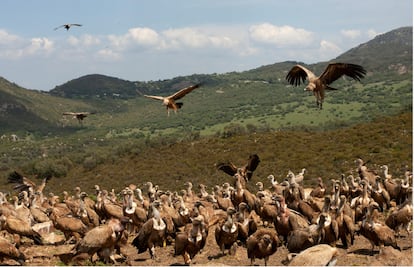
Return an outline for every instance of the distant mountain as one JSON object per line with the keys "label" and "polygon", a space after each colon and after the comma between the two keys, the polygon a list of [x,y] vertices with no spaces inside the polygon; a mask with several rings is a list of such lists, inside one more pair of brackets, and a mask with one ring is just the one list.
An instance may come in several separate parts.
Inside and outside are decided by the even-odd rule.
{"label": "distant mountain", "polygon": [[128,98],[137,96],[137,86],[133,82],[103,75],[97,74],[91,74],[69,81],[59,86],[57,86],[52,90],[50,92],[51,95],[69,98],[79,98],[102,97]]}
{"label": "distant mountain", "polygon": [[413,27],[402,27],[377,36],[373,39],[356,47],[337,57],[332,61],[345,61],[363,65],[368,70],[372,72],[388,72],[390,71],[399,74],[404,74],[412,71],[413,42],[412,35]]}
{"label": "distant mountain", "polygon": [[[402,27],[377,36],[373,39],[356,47],[349,50],[328,62],[321,62],[308,65],[300,62],[288,61],[260,67],[253,70],[246,71],[246,75],[250,75],[271,81],[276,78],[275,73],[282,73],[280,78],[284,78],[284,76],[293,65],[300,64],[310,67],[316,74],[320,74],[329,62],[348,62],[361,65],[368,71],[370,76],[374,76],[374,79],[383,78],[385,72],[388,76],[396,74],[400,75],[412,73],[413,43],[412,35],[413,27]],[[404,75],[403,79],[407,78]]]}
{"label": "distant mountain", "polygon": [[[219,74],[198,74],[176,77],[172,79],[145,82],[125,80],[98,74],[87,75],[74,79],[56,87],[49,92],[44,92],[25,89],[0,77],[0,134],[12,131],[38,131],[42,133],[65,129],[79,130],[80,126],[66,117],[62,118],[62,112],[71,111],[93,111],[97,113],[87,123],[103,130],[107,128],[127,127],[145,129],[152,131],[191,125],[196,131],[217,125],[221,127],[231,122],[245,122],[245,119],[268,126],[272,123],[277,127],[296,125],[303,122],[303,111],[313,107],[313,98],[301,90],[286,90],[287,84],[284,78],[292,66],[300,62],[286,61],[259,67],[248,71]],[[377,36],[373,39],[350,50],[327,62],[322,62],[306,65],[317,74],[321,73],[329,62],[348,62],[360,64],[366,68],[368,73],[361,83],[346,82],[343,90],[339,90],[327,95],[327,102],[333,105],[331,114],[336,118],[323,121],[313,120],[314,116],[309,115],[309,123],[313,125],[327,123],[340,118],[344,121],[354,121],[362,116],[366,119],[376,112],[387,113],[412,106],[412,27],[403,27]],[[150,100],[139,97],[145,94],[167,95],[191,84],[202,82],[203,87],[186,97],[183,113],[173,119],[162,116],[157,112],[165,112]],[[342,79],[336,83],[345,83]],[[232,110],[231,114],[223,110]]]}

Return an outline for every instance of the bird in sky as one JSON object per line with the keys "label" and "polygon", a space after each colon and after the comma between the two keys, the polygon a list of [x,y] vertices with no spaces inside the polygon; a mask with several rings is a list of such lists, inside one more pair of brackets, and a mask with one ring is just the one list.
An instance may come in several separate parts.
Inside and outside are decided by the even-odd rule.
{"label": "bird in sky", "polygon": [[96,114],[93,112],[63,112],[63,115],[70,115],[74,117],[72,118],[76,118],[81,125],[83,120],[83,119],[87,117],[87,116],[91,114]]}
{"label": "bird in sky", "polygon": [[171,95],[166,97],[149,95],[143,95],[146,97],[154,99],[163,101],[163,103],[162,104],[166,106],[168,117],[170,114],[170,109],[173,109],[175,113],[183,106],[183,103],[179,102],[175,102],[175,101],[180,99],[192,91],[200,86],[202,84],[197,84],[190,86],[180,90],[177,92]]}
{"label": "bird in sky", "polygon": [[56,30],[63,27],[68,31],[72,26],[83,26],[80,24],[72,23],[74,24],[64,24],[53,29]]}
{"label": "bird in sky", "polygon": [[324,98],[325,93],[323,92],[326,90],[338,90],[329,86],[329,85],[344,75],[358,81],[365,76],[366,70],[362,66],[354,64],[344,63],[330,63],[326,68],[322,74],[318,77],[311,71],[303,66],[299,65],[295,65],[287,74],[286,79],[291,85],[297,86],[305,82],[306,78],[308,79],[308,84],[305,89],[305,91],[312,91],[316,99],[316,103],[318,108],[322,109],[322,105]]}

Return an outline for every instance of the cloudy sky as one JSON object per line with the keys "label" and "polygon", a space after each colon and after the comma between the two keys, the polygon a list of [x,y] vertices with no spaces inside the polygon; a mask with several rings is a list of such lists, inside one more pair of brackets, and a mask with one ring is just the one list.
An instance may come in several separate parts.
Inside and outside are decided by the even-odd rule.
{"label": "cloudy sky", "polygon": [[[404,26],[413,26],[413,0],[230,0],[68,0],[1,0],[0,33],[0,76],[29,89],[49,90],[61,84],[84,75],[97,73],[133,81],[161,80],[185,75],[219,73],[248,70],[264,65],[290,60],[314,63],[332,59],[351,48],[370,40],[377,35]],[[80,23],[81,27],[73,26],[68,32],[64,28],[54,29],[65,23]]]}

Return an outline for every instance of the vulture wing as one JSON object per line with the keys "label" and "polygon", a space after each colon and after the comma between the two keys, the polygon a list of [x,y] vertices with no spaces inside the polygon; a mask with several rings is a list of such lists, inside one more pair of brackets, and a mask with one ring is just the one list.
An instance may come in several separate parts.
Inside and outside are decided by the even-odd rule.
{"label": "vulture wing", "polygon": [[164,99],[164,97],[160,96],[146,95],[144,95],[145,97],[150,98],[157,100],[159,100],[163,101]]}
{"label": "vulture wing", "polygon": [[96,227],[87,232],[86,234],[81,241],[77,244],[76,249],[77,253],[87,253],[91,254],[106,246],[110,241],[112,239],[113,231],[108,225],[102,225],[97,227]]}
{"label": "vulture wing", "polygon": [[234,176],[237,172],[237,167],[232,163],[230,162],[226,162],[228,163],[221,163],[217,164],[217,169],[222,171],[231,176]]}
{"label": "vulture wing", "polygon": [[184,253],[188,243],[188,235],[185,233],[177,233],[175,240],[175,246],[174,248],[175,252],[174,256],[182,255]]}
{"label": "vulture wing", "polygon": [[292,85],[297,86],[305,82],[306,78],[310,79],[311,78],[316,78],[315,74],[313,72],[306,68],[300,65],[295,65],[288,73],[286,77],[286,80]]}
{"label": "vulture wing", "polygon": [[361,77],[362,79],[366,73],[366,71],[362,66],[354,64],[340,63],[333,63],[328,65],[324,72],[322,73],[320,77],[319,77],[322,82],[326,84],[329,84],[335,81],[341,77],[341,76],[345,75],[355,80],[360,81]]}
{"label": "vulture wing", "polygon": [[200,84],[195,84],[197,85],[193,85],[186,88],[182,89],[170,96],[168,97],[174,100],[177,100],[183,97],[187,94],[189,93],[200,86]]}
{"label": "vulture wing", "polygon": [[246,178],[250,180],[251,176],[252,178],[253,173],[256,169],[258,165],[260,162],[260,160],[257,154],[252,154],[254,155],[250,155],[249,158],[246,168]]}
{"label": "vulture wing", "polygon": [[74,112],[63,112],[63,115],[70,115],[74,116],[78,114]]}

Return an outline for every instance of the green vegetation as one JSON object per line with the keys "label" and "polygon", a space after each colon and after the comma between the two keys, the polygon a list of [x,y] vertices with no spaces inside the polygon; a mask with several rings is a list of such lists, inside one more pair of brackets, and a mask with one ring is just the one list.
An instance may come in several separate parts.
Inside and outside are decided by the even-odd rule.
{"label": "green vegetation", "polygon": [[[214,169],[214,163],[230,160],[237,164],[243,164],[250,153],[258,153],[262,161],[254,177],[267,183],[266,176],[272,173],[281,180],[290,168],[295,173],[305,166],[310,184],[319,176],[327,180],[352,171],[355,167],[353,161],[358,157],[371,161],[375,170],[378,164],[388,164],[394,176],[400,177],[407,168],[412,170],[412,26],[384,34],[341,55],[333,61],[361,64],[368,70],[367,76],[360,82],[340,79],[331,86],[340,89],[327,92],[323,110],[317,110],[314,97],[300,88],[291,87],[285,80],[286,72],[298,62],[281,62],[247,71],[208,75],[198,74],[161,81],[131,82],[101,75],[89,75],[70,81],[49,92],[29,91],[0,77],[0,180],[0,190],[11,190],[11,185],[6,184],[7,176],[11,171],[18,170],[30,177],[53,176],[46,190],[54,192],[71,191],[76,184],[88,193],[96,182],[105,188],[119,190],[127,184],[134,183],[140,186],[149,179],[163,188],[181,189],[185,181],[191,180],[195,184],[202,182],[209,186],[232,179]],[[167,95],[198,81],[204,84],[183,99],[184,105],[178,114],[167,116],[165,108],[158,102],[142,97],[142,94]],[[93,111],[97,113],[87,117],[81,126],[75,119],[61,116],[64,111]],[[317,74],[321,73],[328,62],[306,65]],[[11,134],[16,134],[20,140],[11,142]]]}

